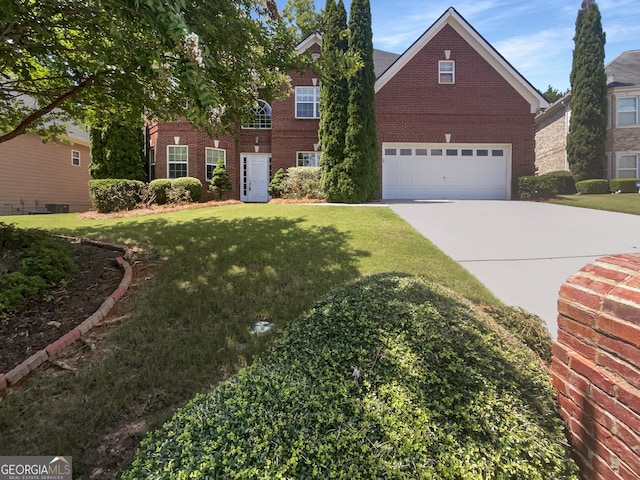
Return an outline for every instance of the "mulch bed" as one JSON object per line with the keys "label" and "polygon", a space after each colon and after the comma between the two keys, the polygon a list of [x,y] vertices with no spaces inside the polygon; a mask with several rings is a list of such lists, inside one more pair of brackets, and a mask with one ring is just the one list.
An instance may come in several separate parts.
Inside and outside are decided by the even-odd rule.
{"label": "mulch bed", "polygon": [[124,274],[114,259],[123,253],[85,244],[72,244],[72,257],[78,266],[78,270],[68,278],[64,284],[43,292],[36,298],[31,300],[24,308],[5,323],[0,322],[0,373],[6,373],[35,353],[44,348],[81,323],[96,311],[104,301],[118,286]]}

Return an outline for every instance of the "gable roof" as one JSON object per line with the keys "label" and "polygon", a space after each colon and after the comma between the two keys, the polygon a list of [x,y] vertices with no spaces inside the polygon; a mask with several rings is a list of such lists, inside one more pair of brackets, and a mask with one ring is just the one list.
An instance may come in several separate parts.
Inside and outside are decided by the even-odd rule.
{"label": "gable roof", "polygon": [[628,86],[636,86],[640,85],[640,50],[629,50],[622,53],[605,67],[605,71],[607,78],[607,83],[609,88],[613,87]]}
{"label": "gable roof", "polygon": [[298,44],[296,47],[296,54],[302,54],[308,49],[315,44],[322,45],[322,36],[318,33],[312,33]]}
{"label": "gable roof", "polygon": [[534,87],[465,20],[454,8],[450,7],[441,17],[388,68],[378,78],[375,85],[376,93],[387,83],[447,25],[449,25],[497,71],[531,106],[531,113],[536,113],[539,109],[548,107],[548,103],[538,90]]}

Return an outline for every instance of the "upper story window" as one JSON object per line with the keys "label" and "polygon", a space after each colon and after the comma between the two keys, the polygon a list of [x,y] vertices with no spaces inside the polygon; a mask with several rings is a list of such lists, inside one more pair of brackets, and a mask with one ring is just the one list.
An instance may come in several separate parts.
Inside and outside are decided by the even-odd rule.
{"label": "upper story window", "polygon": [[295,87],[295,99],[296,105],[295,118],[309,118],[316,119],[320,117],[319,107],[320,99],[320,87],[316,86],[309,87]]}
{"label": "upper story window", "polygon": [[296,166],[301,167],[316,167],[320,166],[320,152],[297,152],[297,161]]}
{"label": "upper story window", "polygon": [[211,148],[207,147],[206,150],[206,181],[211,181],[213,171],[218,161],[218,160],[222,159],[226,167],[226,151],[222,149]]}
{"label": "upper story window", "polygon": [[455,61],[451,60],[443,60],[438,62],[439,74],[439,84],[455,84]]}
{"label": "upper story window", "polygon": [[169,145],[167,148],[167,178],[176,178],[188,176],[188,146],[174,145]]}
{"label": "upper story window", "polygon": [[269,104],[261,100],[259,100],[252,110],[253,116],[253,120],[247,124],[242,126],[243,128],[258,129],[272,129],[272,110]]}
{"label": "upper story window", "polygon": [[639,124],[638,113],[638,97],[625,97],[617,99],[617,126],[626,126],[637,125]]}
{"label": "upper story window", "polygon": [[80,166],[81,162],[80,151],[72,150],[71,153],[71,164],[74,166]]}

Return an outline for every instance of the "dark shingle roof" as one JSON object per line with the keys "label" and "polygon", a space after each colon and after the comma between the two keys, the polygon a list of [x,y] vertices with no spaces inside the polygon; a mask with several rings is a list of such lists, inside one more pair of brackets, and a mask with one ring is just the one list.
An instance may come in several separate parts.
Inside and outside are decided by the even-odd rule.
{"label": "dark shingle roof", "polygon": [[608,64],[605,68],[607,79],[607,83],[609,87],[629,86],[635,86],[640,85],[640,50],[632,50],[624,52]]}
{"label": "dark shingle roof", "polygon": [[376,78],[380,77],[395,61],[396,59],[400,57],[400,54],[397,54],[380,50],[374,49],[373,53],[374,69]]}

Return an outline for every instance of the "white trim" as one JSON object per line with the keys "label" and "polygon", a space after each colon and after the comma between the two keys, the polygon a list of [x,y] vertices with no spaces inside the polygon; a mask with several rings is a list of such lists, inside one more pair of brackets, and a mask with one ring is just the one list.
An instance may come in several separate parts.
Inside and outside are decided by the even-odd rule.
{"label": "white trim", "polygon": [[296,54],[302,54],[312,46],[317,43],[320,47],[322,44],[322,36],[318,33],[313,33],[301,42],[300,42],[296,48]]}
{"label": "white trim", "polygon": [[[73,150],[72,148],[71,153],[71,165],[74,166],[81,166],[81,152],[78,150]],[[77,164],[75,163],[74,162],[75,158],[77,158]],[[77,157],[73,155],[77,153]]]}
{"label": "white trim", "polygon": [[398,73],[440,32],[445,25],[449,25],[497,71],[530,105],[532,114],[543,108],[548,108],[549,104],[543,96],[492,47],[454,8],[450,7],[441,17],[378,78],[375,84],[375,92],[378,92]]}
{"label": "white trim", "polygon": [[[445,60],[438,60],[438,83],[442,85],[453,85],[456,83],[455,70],[455,60],[449,59]],[[443,81],[443,76],[447,76],[451,74],[451,82]],[[446,64],[447,65],[451,64],[451,70],[445,70],[441,67]]]}
{"label": "white trim", "polygon": [[222,152],[222,156],[225,168],[226,168],[227,164],[226,151],[225,149],[216,148],[212,147],[205,147],[205,180],[209,182],[211,181],[211,177],[208,176],[208,166],[212,164],[215,169],[217,162],[213,164],[208,163],[208,152],[211,151]]}
{"label": "white trim", "polygon": [[[310,120],[318,120],[320,117],[320,87],[311,85],[299,85],[295,86],[294,95],[294,111],[295,119]],[[314,89],[314,98],[313,102],[299,102],[298,99],[298,90],[303,88]],[[298,116],[298,103],[308,104],[313,103],[314,115],[318,115],[309,117],[307,116]],[[317,93],[317,102],[316,99],[316,91]]]}
{"label": "white trim", "polygon": [[[189,149],[188,145],[167,145],[166,152],[166,178],[170,179],[175,178],[181,178],[179,177],[169,177],[169,168],[171,164],[186,164],[187,168],[186,175],[184,176],[189,176]],[[185,161],[175,162],[169,162],[169,149],[178,147],[182,147],[186,148],[187,155],[187,159]]]}

